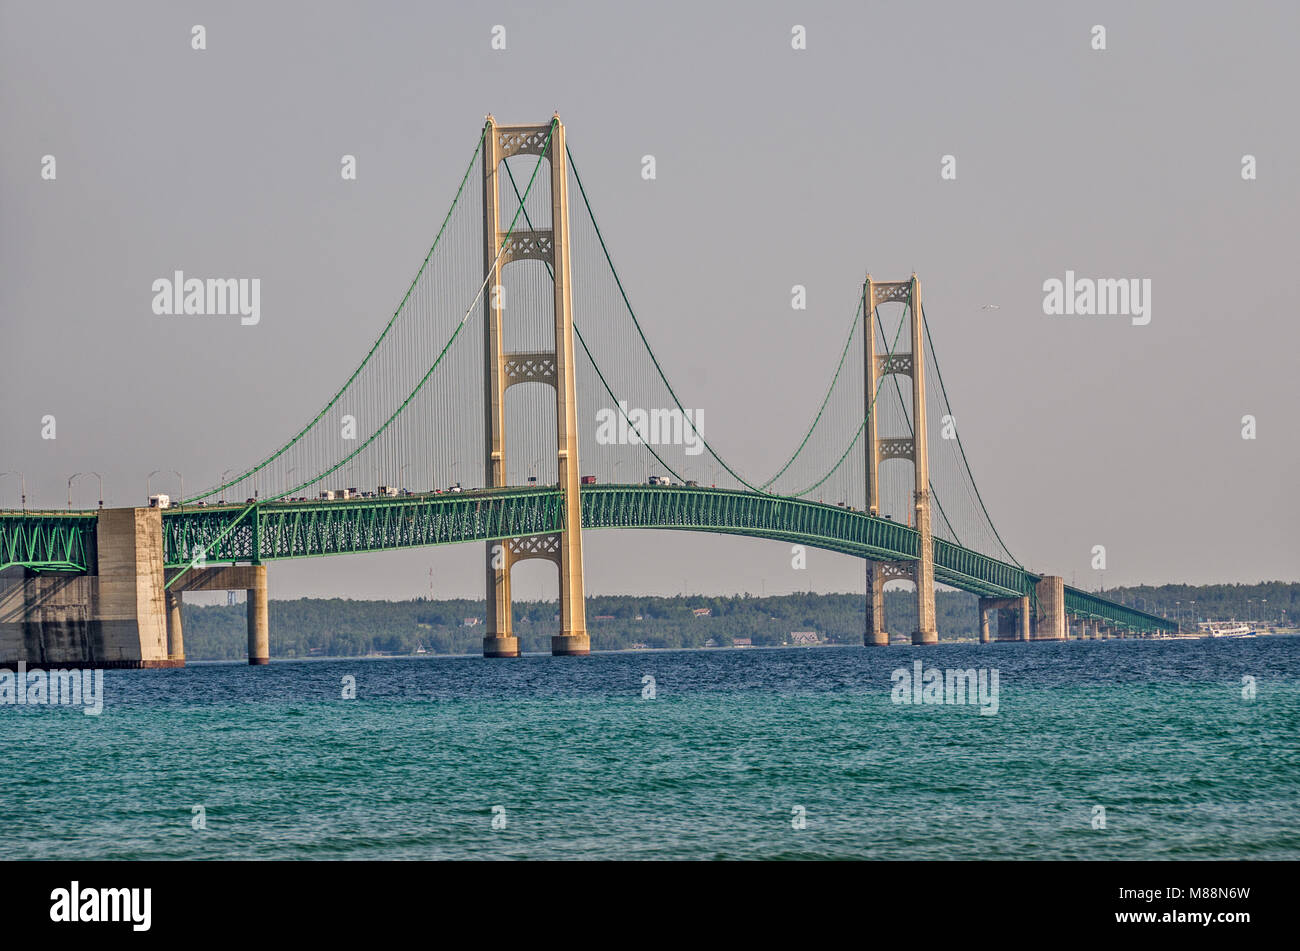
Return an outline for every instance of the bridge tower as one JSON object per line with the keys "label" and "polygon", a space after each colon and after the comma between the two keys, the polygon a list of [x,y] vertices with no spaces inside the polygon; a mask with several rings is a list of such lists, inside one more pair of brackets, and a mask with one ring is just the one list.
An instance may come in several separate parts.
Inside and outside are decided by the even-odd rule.
{"label": "bridge tower", "polygon": [[[552,637],[553,655],[588,655],[589,641],[585,623],[579,459],[569,234],[569,215],[565,130],[557,114],[545,125],[498,125],[490,114],[487,118],[483,144],[484,206],[484,264],[489,290],[484,297],[485,337],[486,487],[506,485],[505,391],[513,384],[528,382],[550,383],[556,394],[557,469],[564,513],[564,527],[560,532],[487,543],[487,632],[483,642],[485,657],[517,657],[520,653],[518,637],[513,634],[510,570],[514,563],[533,557],[554,561],[559,569],[560,634]],[[534,352],[505,352],[503,329],[505,305],[498,292],[503,268],[512,262],[529,259],[547,262],[554,282],[554,350]],[[543,230],[525,230],[518,221],[512,231],[501,227],[500,163],[518,154],[535,154],[547,160],[550,168],[551,228]]]}
{"label": "bridge tower", "polygon": [[[912,460],[915,478],[913,522],[918,533],[918,558],[912,562],[866,562],[867,606],[864,642],[867,646],[888,646],[889,638],[885,625],[883,587],[890,579],[909,577],[915,582],[919,623],[912,635],[913,644],[937,644],[934,591],[934,573],[926,414],[924,362],[924,338],[920,283],[914,273],[908,281],[876,282],[867,274],[863,290],[864,318],[866,442],[866,504],[871,515],[879,515],[879,467],[887,459],[903,458]],[[879,438],[874,402],[879,380],[891,374],[908,375],[912,380],[912,408],[913,438]],[[911,331],[910,352],[876,353],[877,305],[892,301],[903,302],[908,308]]]}

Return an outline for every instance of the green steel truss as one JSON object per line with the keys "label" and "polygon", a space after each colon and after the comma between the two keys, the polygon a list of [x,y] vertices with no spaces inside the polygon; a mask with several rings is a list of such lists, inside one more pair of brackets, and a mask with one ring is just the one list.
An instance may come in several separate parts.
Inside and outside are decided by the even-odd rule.
{"label": "green steel truss", "polygon": [[1093,593],[1065,586],[1065,603],[1067,612],[1083,619],[1099,621],[1106,624],[1141,632],[1173,631],[1175,627],[1173,622],[1124,606]]}
{"label": "green steel truss", "polygon": [[[197,563],[254,562],[510,538],[557,532],[565,526],[561,493],[555,486],[336,501],[278,502],[244,505],[171,508],[163,513],[164,557],[168,568]],[[855,510],[794,498],[703,487],[627,485],[595,485],[582,488],[583,529],[632,528],[713,532],[777,540],[875,560],[906,561],[917,559],[918,533],[907,526]],[[23,565],[40,570],[87,570],[94,562],[95,513],[0,513],[0,567]],[[938,538],[934,539],[936,582],[991,597],[1034,596],[1040,576]],[[1135,632],[1170,631],[1171,622],[1067,586],[1067,612]]]}
{"label": "green steel truss", "polygon": [[65,571],[88,572],[96,562],[95,546],[97,515],[93,512],[67,513],[45,512],[0,513],[0,570],[14,566],[23,566],[39,571]]}
{"label": "green steel truss", "polygon": [[561,494],[555,489],[508,489],[499,491],[316,502],[279,502],[259,504],[230,531],[226,531],[244,512],[246,505],[198,507],[167,510],[164,519],[164,558],[168,567],[186,566],[199,559],[209,562],[247,561],[253,562],[373,551],[515,537],[556,532],[564,526]]}

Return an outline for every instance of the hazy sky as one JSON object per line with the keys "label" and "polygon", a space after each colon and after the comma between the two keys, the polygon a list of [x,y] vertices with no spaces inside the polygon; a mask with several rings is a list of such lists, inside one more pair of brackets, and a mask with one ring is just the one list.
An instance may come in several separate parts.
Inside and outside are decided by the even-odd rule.
{"label": "hazy sky", "polygon": [[[1107,546],[1106,584],[1300,579],[1296,251],[1300,8],[1296,4],[1080,3],[653,4],[223,3],[1,3],[0,23],[0,469],[24,471],[30,505],[63,507],[73,471],[102,473],[110,505],[143,504],[148,472],[177,469],[192,490],[261,457],[313,416],[374,340],[427,250],[489,111],[502,123],[545,122],[557,108],[628,292],[684,404],[708,409],[710,442],[745,471],[769,472],[788,455],[821,399],[867,269],[878,279],[922,278],[928,319],[974,474],[1002,538],[1027,566],[1093,588],[1092,546]],[[860,561],[812,551],[807,571],[791,571],[788,545],[705,535],[631,532],[586,535],[588,592],[863,590]],[[428,593],[431,567],[439,596],[482,596],[481,545],[272,565],[271,596],[407,597]],[[172,320],[151,313],[151,282],[174,271],[262,278],[261,322]],[[1151,280],[1151,322],[1044,315],[1043,281],[1078,275]],[[515,569],[516,597],[555,596],[554,568],[534,561]],[[17,507],[17,479],[0,478],[0,506]],[[791,285],[808,287],[808,311],[790,310]],[[357,181],[339,178],[341,155],[357,155]],[[79,482],[77,504],[94,503],[94,478]],[[191,50],[192,25],[206,26],[207,49]],[[657,180],[641,179],[642,155],[656,156]],[[940,178],[942,156],[956,156],[956,180]],[[43,416],[56,416],[57,439],[41,439]],[[42,156],[55,156],[57,179],[42,180]],[[792,49],[792,26],[806,27],[807,49]],[[1257,180],[1242,179],[1245,154],[1256,156]],[[490,48],[496,24],[506,27],[506,50]],[[1106,50],[1092,50],[1094,25],[1106,27]],[[1256,417],[1257,439],[1242,439],[1244,415]]]}

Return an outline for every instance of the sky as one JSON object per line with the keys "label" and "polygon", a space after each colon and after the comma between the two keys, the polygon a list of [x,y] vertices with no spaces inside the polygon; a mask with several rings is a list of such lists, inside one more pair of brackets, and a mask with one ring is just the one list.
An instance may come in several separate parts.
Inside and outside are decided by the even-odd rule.
{"label": "sky", "polygon": [[[544,123],[558,109],[630,298],[685,405],[706,409],[711,443],[746,471],[771,471],[798,440],[821,399],[867,271],[881,281],[921,276],[926,314],[973,473],[1000,535],[1026,566],[1090,589],[1142,583],[1300,580],[1300,545],[1296,258],[1300,133],[1293,116],[1300,6],[1257,2],[1233,9],[1188,3],[584,3],[460,5],[419,3],[4,3],[0,23],[0,471],[22,471],[30,507],[65,508],[72,473],[97,471],[109,505],[144,505],[149,472],[153,491],[212,485],[224,469],[253,463],[311,418],[368,349],[423,259],[490,111],[502,123]],[[692,533],[596,532],[584,536],[587,592],[667,594],[864,590],[862,562],[818,550],[796,571],[787,544]],[[480,545],[288,562],[271,566],[271,597],[482,597]],[[260,322],[173,320],[153,314],[151,282],[175,271],[261,278]],[[1044,282],[1078,276],[1150,280],[1150,321],[1044,313]],[[534,560],[514,569],[515,598],[555,597],[554,567]],[[0,476],[0,508],[18,507],[18,477]],[[75,483],[74,506],[97,501],[94,477]],[[807,287],[808,310],[790,310],[794,284]],[[342,155],[357,156],[357,180],[340,177]],[[642,178],[642,156],[655,155],[656,178]],[[193,26],[205,27],[206,49],[192,49]],[[1095,545],[1106,547],[1106,570],[1093,568]]]}

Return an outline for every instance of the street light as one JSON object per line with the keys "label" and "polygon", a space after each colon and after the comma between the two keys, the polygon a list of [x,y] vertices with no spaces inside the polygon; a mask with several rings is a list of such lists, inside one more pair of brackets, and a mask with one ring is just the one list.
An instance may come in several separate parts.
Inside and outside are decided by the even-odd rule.
{"label": "street light", "polygon": [[179,482],[179,488],[180,504],[183,505],[185,496],[184,489],[183,477],[179,471],[171,470],[172,474],[177,475]]}
{"label": "street light", "polygon": [[101,474],[91,471],[81,473],[77,473],[70,477],[69,483],[68,507],[71,508],[71,495],[73,482],[82,475],[93,475],[98,479],[99,497],[98,506],[102,509],[104,504],[103,495],[103,480]]}
{"label": "street light", "polygon": [[408,462],[399,467],[398,488],[405,488],[404,476],[403,473],[412,463]]}
{"label": "street light", "polygon": [[289,493],[291,484],[291,477],[298,467],[291,467],[286,474],[285,489],[286,496]]}
{"label": "street light", "polygon": [[17,475],[20,481],[21,501],[21,507],[25,512],[26,504],[25,479],[25,475],[21,472],[17,470],[9,470],[0,474],[0,477],[11,474]]}

